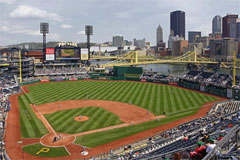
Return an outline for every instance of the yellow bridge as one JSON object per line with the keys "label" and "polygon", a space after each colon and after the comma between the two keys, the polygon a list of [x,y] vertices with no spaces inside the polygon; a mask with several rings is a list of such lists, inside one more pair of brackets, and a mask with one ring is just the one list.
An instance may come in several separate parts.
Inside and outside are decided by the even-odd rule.
{"label": "yellow bridge", "polygon": [[[209,59],[200,55],[195,52],[188,52],[181,56],[169,59],[160,59],[148,58],[147,60],[146,56],[144,57],[138,56],[138,52],[136,51],[132,51],[130,52],[129,52],[120,57],[117,57],[116,60],[110,62],[105,64],[101,64],[100,67],[103,68],[117,66],[129,66],[133,65],[134,66],[144,64],[151,64],[170,63],[174,63],[179,64],[184,63],[203,64],[218,64],[219,62]],[[226,63],[221,63],[222,68],[223,67],[227,67]]]}
{"label": "yellow bridge", "polygon": [[[94,56],[94,55],[89,59],[94,60],[103,60],[101,59],[105,60],[103,59],[110,60],[116,60],[121,58],[124,56]],[[149,60],[147,61],[151,60],[155,60],[155,58],[148,56],[138,56],[138,59]],[[130,60],[132,58],[130,57],[126,57],[126,59]]]}

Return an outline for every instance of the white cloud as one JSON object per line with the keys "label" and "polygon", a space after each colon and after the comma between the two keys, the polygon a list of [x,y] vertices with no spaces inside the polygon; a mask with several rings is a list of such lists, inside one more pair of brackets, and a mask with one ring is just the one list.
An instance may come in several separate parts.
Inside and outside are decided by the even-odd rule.
{"label": "white cloud", "polygon": [[55,13],[50,13],[44,10],[39,9],[34,7],[23,5],[22,5],[18,7],[9,14],[10,17],[15,18],[35,18],[48,19],[56,21],[61,21],[63,20],[61,16],[60,16]]}
{"label": "white cloud", "polygon": [[79,31],[78,34],[81,35],[85,35],[85,31]]}
{"label": "white cloud", "polygon": [[27,29],[21,26],[17,25],[9,26],[5,25],[1,25],[3,26],[0,26],[0,32],[3,32],[13,34],[22,34],[26,35],[37,36],[41,35],[39,31],[40,30],[35,30]]}
{"label": "white cloud", "polygon": [[66,29],[71,29],[72,27],[72,26],[67,24],[63,24],[62,23],[61,28]]}
{"label": "white cloud", "polygon": [[[39,30],[34,30],[22,27],[23,26],[15,25],[1,25],[0,28],[0,32],[3,32],[11,34],[19,34],[31,36],[42,36],[42,35]],[[58,40],[62,37],[59,34],[51,33],[47,35],[47,39],[52,40]]]}
{"label": "white cloud", "polygon": [[16,0],[0,0],[0,3],[12,4],[16,2]]}

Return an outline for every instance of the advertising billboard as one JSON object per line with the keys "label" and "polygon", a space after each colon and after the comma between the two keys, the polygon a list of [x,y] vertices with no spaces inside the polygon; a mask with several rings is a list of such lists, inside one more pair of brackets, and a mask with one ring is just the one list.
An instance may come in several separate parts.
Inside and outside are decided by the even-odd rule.
{"label": "advertising billboard", "polygon": [[88,60],[88,49],[83,48],[82,50],[81,48],[81,60]]}
{"label": "advertising billboard", "polygon": [[46,61],[54,61],[55,59],[55,49],[53,48],[46,48]]}

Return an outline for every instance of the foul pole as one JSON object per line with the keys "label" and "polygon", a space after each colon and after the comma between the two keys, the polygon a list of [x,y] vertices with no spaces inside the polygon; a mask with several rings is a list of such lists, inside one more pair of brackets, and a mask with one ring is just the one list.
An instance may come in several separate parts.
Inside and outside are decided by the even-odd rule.
{"label": "foul pole", "polygon": [[21,58],[21,50],[19,50],[19,69],[20,81],[20,85],[22,82],[22,71]]}
{"label": "foul pole", "polygon": [[235,89],[236,77],[236,51],[234,51],[234,57],[233,70],[233,86]]}

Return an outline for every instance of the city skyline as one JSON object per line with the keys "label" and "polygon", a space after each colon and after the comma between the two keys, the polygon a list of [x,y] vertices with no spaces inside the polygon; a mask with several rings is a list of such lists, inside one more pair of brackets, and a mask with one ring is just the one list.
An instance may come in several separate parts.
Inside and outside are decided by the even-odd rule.
{"label": "city skyline", "polygon": [[84,34],[84,28],[87,23],[93,25],[94,30],[94,34],[92,37],[92,42],[103,43],[101,42],[111,41],[113,36],[117,34],[123,35],[125,40],[129,40],[146,38],[146,41],[150,41],[152,45],[156,45],[156,29],[160,23],[163,31],[163,41],[167,42],[170,31],[170,12],[177,10],[181,10],[185,12],[186,24],[185,37],[188,37],[188,31],[201,31],[203,36],[207,36],[212,30],[212,20],[214,16],[219,15],[223,17],[229,13],[239,15],[240,4],[238,0],[230,0],[226,1],[222,0],[214,0],[210,2],[207,0],[201,0],[197,2],[193,2],[190,0],[184,0],[184,2],[179,0],[168,1],[158,0],[151,0],[147,1],[139,0],[137,1],[117,0],[113,2],[109,0],[103,0],[99,1],[95,0],[85,1],[74,1],[54,0],[50,1],[38,0],[34,1],[26,0],[0,0],[0,45],[6,45],[24,42],[41,42],[42,38],[39,29],[40,22],[49,22],[50,26],[50,33],[47,37],[47,41],[61,41],[86,42],[86,37]]}

